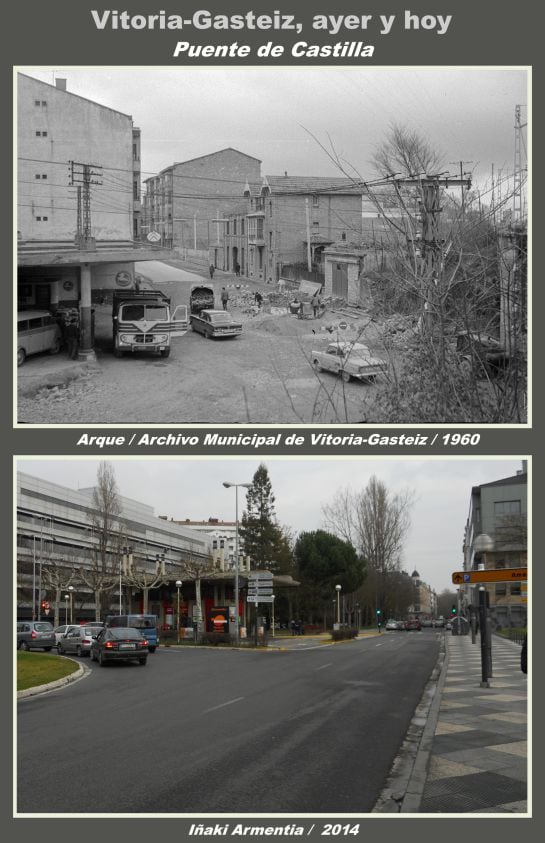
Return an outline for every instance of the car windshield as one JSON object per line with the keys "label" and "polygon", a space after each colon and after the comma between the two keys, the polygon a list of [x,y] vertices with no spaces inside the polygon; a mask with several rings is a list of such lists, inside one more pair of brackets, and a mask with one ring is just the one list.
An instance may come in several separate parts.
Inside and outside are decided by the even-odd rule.
{"label": "car windshield", "polygon": [[36,623],[35,625],[35,629],[40,632],[53,631],[53,628],[51,623],[47,622],[42,622],[44,623]]}
{"label": "car windshield", "polygon": [[149,321],[167,320],[168,316],[166,305],[145,304],[123,305],[121,316],[121,320],[134,321],[140,321],[145,319]]}
{"label": "car windshield", "polygon": [[131,638],[138,638],[138,639],[142,637],[140,633],[137,629],[133,628],[128,628],[118,627],[116,628],[111,628],[110,633],[111,637],[120,639]]}
{"label": "car windshield", "polygon": [[222,323],[231,323],[231,316],[227,313],[218,312],[220,313],[215,313],[210,315],[211,322],[219,324]]}

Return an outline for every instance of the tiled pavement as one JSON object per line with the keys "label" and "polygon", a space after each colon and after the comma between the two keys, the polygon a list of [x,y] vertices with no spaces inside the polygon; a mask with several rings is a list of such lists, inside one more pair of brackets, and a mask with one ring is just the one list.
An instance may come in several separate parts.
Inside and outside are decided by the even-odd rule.
{"label": "tiled pavement", "polygon": [[479,640],[473,645],[470,636],[456,637],[446,634],[447,657],[438,688],[440,696],[435,727],[429,749],[427,772],[418,813],[527,813],[527,676],[520,671],[520,646],[495,636],[492,643],[493,676],[489,680],[490,687],[481,687],[481,654]]}

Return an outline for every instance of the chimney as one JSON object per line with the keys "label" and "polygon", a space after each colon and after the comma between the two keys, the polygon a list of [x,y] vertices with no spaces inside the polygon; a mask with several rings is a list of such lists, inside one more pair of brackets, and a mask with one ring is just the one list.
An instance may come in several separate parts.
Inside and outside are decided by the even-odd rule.
{"label": "chimney", "polygon": [[63,91],[67,92],[67,79],[65,78],[56,78],[55,81],[56,88]]}

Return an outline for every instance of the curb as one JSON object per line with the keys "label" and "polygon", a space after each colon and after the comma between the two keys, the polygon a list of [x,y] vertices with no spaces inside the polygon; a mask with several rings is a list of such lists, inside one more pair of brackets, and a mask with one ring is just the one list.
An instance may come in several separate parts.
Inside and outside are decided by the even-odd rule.
{"label": "curb", "polygon": [[442,636],[438,658],[424,689],[422,697],[415,710],[405,738],[398,754],[393,763],[386,785],[373,808],[371,813],[418,813],[423,796],[432,745],[439,714],[442,692],[446,679],[448,667],[448,654],[444,636]]}
{"label": "curb", "polygon": [[[68,676],[43,685],[34,686],[31,688],[20,691],[17,691],[17,699],[22,699],[38,695],[67,685],[82,677],[85,672],[84,667],[76,662],[73,663],[78,664],[78,670]],[[69,659],[71,661],[75,660]]]}

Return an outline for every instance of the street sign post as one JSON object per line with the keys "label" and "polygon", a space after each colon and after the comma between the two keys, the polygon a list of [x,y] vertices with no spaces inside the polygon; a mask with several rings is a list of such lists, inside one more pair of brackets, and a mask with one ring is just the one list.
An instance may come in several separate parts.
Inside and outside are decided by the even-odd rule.
{"label": "street sign post", "polygon": [[527,581],[528,577],[528,568],[506,568],[504,569],[496,569],[473,571],[468,571],[454,572],[452,575],[452,581],[455,585],[479,583],[484,583],[521,581]]}
{"label": "street sign post", "polygon": [[252,603],[274,603],[274,595],[264,595],[266,596],[258,595],[248,595],[247,602]]}

